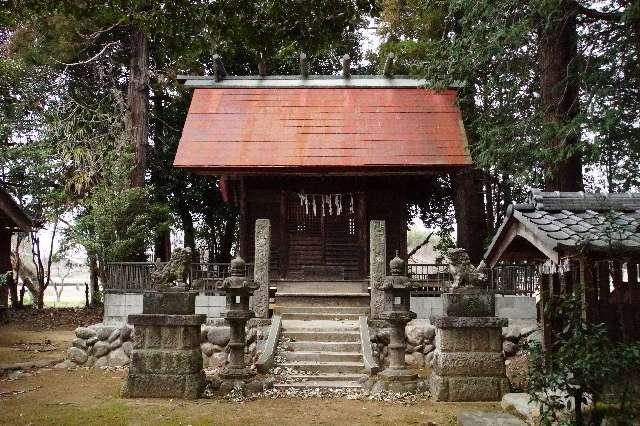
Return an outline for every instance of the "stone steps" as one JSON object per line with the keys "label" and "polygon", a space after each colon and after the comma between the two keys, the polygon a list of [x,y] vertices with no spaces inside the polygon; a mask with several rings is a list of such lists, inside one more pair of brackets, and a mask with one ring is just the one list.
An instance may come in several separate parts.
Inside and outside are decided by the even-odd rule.
{"label": "stone steps", "polygon": [[337,307],[369,307],[370,303],[369,293],[365,292],[334,293],[318,292],[314,293],[296,292],[281,292],[277,291],[275,295],[275,305],[279,307],[304,307],[308,306]]}
{"label": "stone steps", "polygon": [[307,293],[311,294],[318,293],[362,293],[367,292],[368,282],[361,280],[326,281],[316,280],[318,281],[279,281],[276,283],[277,291],[283,293]]}
{"label": "stone steps", "polygon": [[[320,319],[309,320],[291,319],[285,313],[282,323],[282,335],[286,342],[287,350],[279,353],[285,360],[278,365],[295,371],[282,382],[276,386],[280,388],[361,388],[359,379],[363,377],[365,370],[364,362],[361,352],[361,346],[359,324],[356,320],[359,314],[343,314],[354,316],[353,320],[329,320],[334,314],[324,314],[318,311],[326,307],[322,307],[315,312],[306,314]],[[296,374],[295,370],[309,372],[314,374]],[[295,318],[301,318],[301,315],[291,315]]]}
{"label": "stone steps", "polygon": [[341,313],[337,312],[331,313],[318,313],[288,312],[282,312],[281,315],[283,320],[289,319],[296,320],[357,320],[362,315],[351,313]]}
{"label": "stone steps", "polygon": [[[290,351],[306,351],[345,352],[359,352],[361,349],[360,341],[356,340],[350,342],[338,341],[308,341],[303,340],[299,341],[293,341],[287,344]],[[353,335],[354,339],[357,339],[357,335]]]}
{"label": "stone steps", "polygon": [[288,361],[281,364],[281,366],[301,371],[325,373],[329,373],[333,374],[340,373],[359,373],[364,374],[365,372],[364,362],[342,361],[334,361],[330,362],[324,361],[319,362],[315,361]]}
{"label": "stone steps", "polygon": [[326,320],[315,320],[311,321],[299,320],[282,320],[282,328],[283,332],[345,332],[349,331],[358,332],[359,328],[357,321],[343,320],[344,321]]}
{"label": "stone steps", "polygon": [[273,308],[274,314],[278,315],[286,313],[335,313],[354,314],[369,315],[370,311],[369,306],[284,306],[274,305]]}
{"label": "stone steps", "polygon": [[283,336],[292,340],[292,342],[299,343],[306,342],[304,343],[321,342],[327,343],[344,342],[360,344],[360,336],[359,331],[306,331],[294,330],[292,331],[283,331]]}
{"label": "stone steps", "polygon": [[319,388],[342,389],[361,389],[362,387],[358,381],[347,381],[339,379],[337,380],[324,380],[310,379],[300,382],[277,383],[273,384],[275,388],[296,389],[312,389]]}
{"label": "stone steps", "polygon": [[288,361],[297,362],[362,362],[362,356],[360,352],[346,352],[324,351],[286,351],[283,355]]}

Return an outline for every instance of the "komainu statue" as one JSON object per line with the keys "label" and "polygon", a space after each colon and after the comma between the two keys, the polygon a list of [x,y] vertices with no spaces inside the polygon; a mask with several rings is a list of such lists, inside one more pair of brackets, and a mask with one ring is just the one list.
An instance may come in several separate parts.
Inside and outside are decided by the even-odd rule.
{"label": "komainu statue", "polygon": [[155,269],[151,272],[151,287],[158,290],[168,289],[173,287],[182,286],[186,287],[188,278],[190,273],[192,253],[190,248],[178,248],[174,250],[168,263],[164,265],[157,265]]}
{"label": "komainu statue", "polygon": [[449,269],[453,278],[452,289],[463,287],[482,287],[486,280],[486,274],[482,272],[484,268],[480,268],[476,269],[471,263],[470,259],[465,249],[458,248],[450,251],[447,257],[449,262]]}

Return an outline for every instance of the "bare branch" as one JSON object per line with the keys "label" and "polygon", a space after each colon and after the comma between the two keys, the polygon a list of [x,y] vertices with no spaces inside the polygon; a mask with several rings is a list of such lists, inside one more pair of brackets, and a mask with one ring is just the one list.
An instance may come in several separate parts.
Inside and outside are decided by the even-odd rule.
{"label": "bare branch", "polygon": [[407,256],[407,259],[409,259],[420,249],[427,244],[434,233],[435,232],[431,232],[425,239],[422,243],[419,244],[410,251]]}
{"label": "bare branch", "polygon": [[583,15],[587,18],[594,20],[602,20],[612,22],[620,22],[622,19],[622,12],[604,12],[588,8],[577,1],[573,1],[575,9],[576,7],[577,12]]}
{"label": "bare branch", "polygon": [[57,62],[68,67],[72,66],[83,65],[94,61],[103,54],[104,54],[106,50],[115,45],[116,46],[121,47],[120,42],[114,41],[116,42],[110,42],[105,45],[99,52],[90,58],[84,61],[81,61],[73,63],[66,63],[53,59]]}

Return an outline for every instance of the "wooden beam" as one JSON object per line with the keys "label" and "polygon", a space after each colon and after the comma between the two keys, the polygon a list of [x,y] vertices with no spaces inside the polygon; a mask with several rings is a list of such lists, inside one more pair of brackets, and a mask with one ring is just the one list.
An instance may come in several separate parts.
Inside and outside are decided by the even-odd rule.
{"label": "wooden beam", "polygon": [[351,77],[350,63],[351,63],[350,55],[346,54],[345,54],[342,59],[342,74],[343,78],[347,78],[347,79]]}
{"label": "wooden beam", "polygon": [[307,57],[305,53],[300,53],[300,74],[302,79],[306,79],[308,76],[308,70]]}
{"label": "wooden beam", "polygon": [[219,82],[223,80],[227,75],[227,73],[224,67],[221,56],[217,54],[214,54],[212,58],[213,58],[214,72],[214,78],[216,82]]}
{"label": "wooden beam", "polygon": [[388,56],[385,63],[384,67],[383,74],[386,77],[392,77],[393,75],[393,68],[395,55],[392,51]]}

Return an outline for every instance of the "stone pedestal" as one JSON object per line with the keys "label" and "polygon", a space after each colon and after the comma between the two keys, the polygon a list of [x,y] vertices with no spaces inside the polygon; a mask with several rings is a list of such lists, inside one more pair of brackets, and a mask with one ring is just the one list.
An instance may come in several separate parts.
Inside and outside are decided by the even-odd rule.
{"label": "stone pedestal", "polygon": [[128,316],[128,322],[134,326],[133,345],[128,376],[122,391],[123,397],[154,397],[195,399],[201,396],[205,384],[205,377],[202,368],[202,353],[200,347],[200,334],[201,326],[206,320],[206,315],[195,315],[195,298],[198,293],[175,290],[145,292],[143,296],[143,314]]}
{"label": "stone pedestal", "polygon": [[505,374],[504,360],[502,354],[502,328],[508,325],[508,319],[493,317],[469,317],[435,316],[430,318],[431,324],[436,327],[436,349],[432,364],[433,370],[430,379],[430,389],[435,401],[500,401],[503,395],[509,392],[509,383]]}

